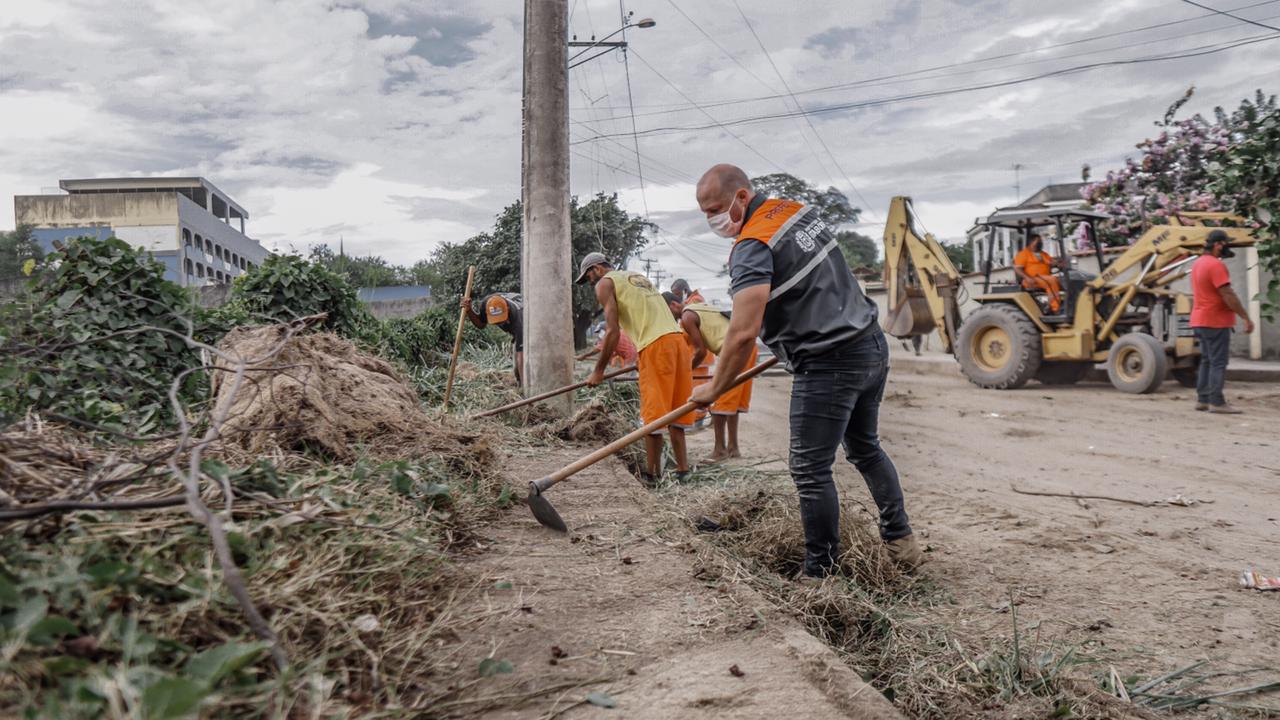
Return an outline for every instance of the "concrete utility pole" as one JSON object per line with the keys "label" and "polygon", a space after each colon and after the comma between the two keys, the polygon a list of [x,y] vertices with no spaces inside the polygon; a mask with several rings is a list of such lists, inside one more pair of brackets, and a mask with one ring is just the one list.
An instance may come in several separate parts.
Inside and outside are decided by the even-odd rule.
{"label": "concrete utility pole", "polygon": [[[522,292],[525,302],[524,319],[526,395],[533,395],[558,388],[573,382],[572,267],[569,207],[568,82],[567,53],[568,17],[567,0],[525,0],[523,102],[522,194],[523,205]],[[572,398],[564,395],[546,402],[561,413],[568,413]]]}

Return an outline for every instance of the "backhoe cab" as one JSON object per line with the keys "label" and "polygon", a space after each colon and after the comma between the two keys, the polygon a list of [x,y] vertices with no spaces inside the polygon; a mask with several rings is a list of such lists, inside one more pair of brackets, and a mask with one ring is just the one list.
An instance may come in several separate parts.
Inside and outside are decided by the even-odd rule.
{"label": "backhoe cab", "polygon": [[[1244,227],[1244,218],[1224,213],[1181,213],[1171,218],[1169,225],[1153,226],[1108,265],[1098,243],[1092,243],[1102,272],[1096,276],[1071,269],[1054,269],[1062,289],[1059,312],[1050,314],[1048,299],[1042,291],[1030,292],[1019,284],[992,284],[990,259],[985,264],[981,293],[972,298],[980,307],[962,319],[960,306],[966,290],[960,275],[932,234],[922,233],[909,197],[893,198],[885,228],[885,283],[888,296],[885,330],[902,339],[938,331],[945,350],[955,355],[966,377],[983,388],[1017,389],[1033,378],[1045,384],[1070,384],[1082,379],[1096,363],[1105,362],[1111,384],[1125,392],[1146,393],[1156,390],[1170,371],[1181,384],[1194,387],[1200,352],[1189,324],[1191,298],[1168,287],[1189,273],[1191,263],[1203,250],[1209,231],[1223,229],[1237,248],[1257,241]],[[1011,228],[1020,232],[1023,246],[1034,231],[1053,239],[1055,260],[1069,257],[1067,235],[1079,232],[1096,239],[1095,225],[1110,218],[1103,214],[1081,209],[999,210],[978,224],[988,227],[986,258],[991,258],[997,228]]]}

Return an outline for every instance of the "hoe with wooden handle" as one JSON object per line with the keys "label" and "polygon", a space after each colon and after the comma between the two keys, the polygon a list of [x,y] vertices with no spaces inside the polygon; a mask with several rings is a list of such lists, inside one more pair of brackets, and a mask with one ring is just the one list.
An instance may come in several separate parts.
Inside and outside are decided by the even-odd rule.
{"label": "hoe with wooden handle", "polygon": [[[472,419],[486,417],[498,414],[527,405],[554,397],[564,393],[586,387],[588,383],[585,380],[533,396],[472,415]],[[636,370],[636,365],[631,365],[605,374],[602,379],[608,380]]]}
{"label": "hoe with wooden handle", "polygon": [[[663,429],[696,408],[696,403],[688,402],[654,421],[606,445],[547,476],[530,482],[527,503],[534,517],[544,526],[560,532],[567,532],[567,526],[543,493],[549,488],[652,433]],[[778,362],[776,357],[760,363],[740,374],[730,387],[734,387],[755,377]]]}

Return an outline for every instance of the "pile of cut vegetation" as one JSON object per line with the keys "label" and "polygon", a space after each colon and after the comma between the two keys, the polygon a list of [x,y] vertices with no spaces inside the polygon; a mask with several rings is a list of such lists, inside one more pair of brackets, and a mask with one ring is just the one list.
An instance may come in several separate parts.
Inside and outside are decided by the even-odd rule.
{"label": "pile of cut vegetation", "polygon": [[238,328],[227,334],[217,348],[223,353],[249,364],[240,382],[224,361],[214,373],[212,387],[216,404],[229,410],[223,433],[224,440],[254,454],[273,449],[288,451],[318,451],[338,461],[349,461],[361,450],[379,457],[410,457],[426,454],[444,455],[474,471],[493,464],[495,455],[482,435],[452,429],[429,417],[422,409],[416,392],[393,365],[356,347],[352,342],[331,333],[288,335],[287,325]]}

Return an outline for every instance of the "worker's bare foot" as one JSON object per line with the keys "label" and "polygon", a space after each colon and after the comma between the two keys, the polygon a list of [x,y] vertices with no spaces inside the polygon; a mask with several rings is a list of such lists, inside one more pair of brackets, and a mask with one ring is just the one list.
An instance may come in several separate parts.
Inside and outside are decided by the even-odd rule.
{"label": "worker's bare foot", "polygon": [[1241,414],[1244,412],[1227,403],[1219,405],[1214,405],[1209,408],[1208,412],[1216,414]]}
{"label": "worker's bare foot", "polygon": [[702,461],[702,464],[707,465],[711,465],[718,464],[730,458],[732,456],[728,451],[717,449],[712,454]]}
{"label": "worker's bare foot", "polygon": [[1197,402],[1195,406],[1195,411],[1205,411],[1209,410],[1210,406],[1208,403]]}
{"label": "worker's bare foot", "polygon": [[728,451],[726,458],[738,459],[742,457],[740,450],[738,448],[734,448]]}

